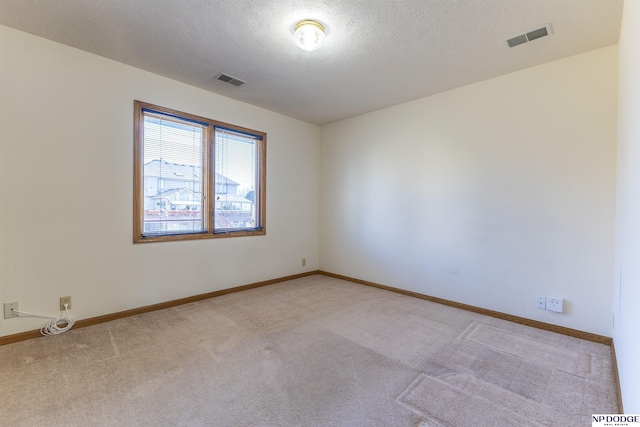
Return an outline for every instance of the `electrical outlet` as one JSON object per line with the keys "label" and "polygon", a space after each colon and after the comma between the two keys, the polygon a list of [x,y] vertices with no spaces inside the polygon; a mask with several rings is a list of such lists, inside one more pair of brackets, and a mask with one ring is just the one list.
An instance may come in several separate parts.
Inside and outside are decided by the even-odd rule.
{"label": "electrical outlet", "polygon": [[7,319],[15,317],[19,317],[19,315],[18,314],[13,312],[15,310],[19,310],[19,302],[16,301],[12,302],[4,303],[4,318]]}
{"label": "electrical outlet", "polygon": [[561,298],[551,297],[547,296],[546,301],[546,306],[548,311],[551,311],[561,313],[563,312],[563,299]]}
{"label": "electrical outlet", "polygon": [[536,308],[539,309],[545,310],[546,308],[546,298],[543,296],[537,296],[536,299]]}
{"label": "electrical outlet", "polygon": [[71,303],[71,296],[66,296],[64,297],[60,297],[60,311],[65,311],[65,306],[63,305],[67,304],[68,305],[67,308],[70,309],[72,308]]}
{"label": "electrical outlet", "polygon": [[301,264],[303,267],[306,266],[306,258],[302,258],[301,263]]}

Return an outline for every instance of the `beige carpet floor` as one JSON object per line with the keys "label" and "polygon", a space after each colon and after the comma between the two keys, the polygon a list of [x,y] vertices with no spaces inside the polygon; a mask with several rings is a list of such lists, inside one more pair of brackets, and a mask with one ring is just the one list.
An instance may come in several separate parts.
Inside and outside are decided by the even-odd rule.
{"label": "beige carpet floor", "polygon": [[590,414],[617,412],[617,405],[610,347],[560,335],[320,275],[316,275],[81,329],[54,337],[40,338],[0,347],[0,420],[7,426],[438,426],[591,426]]}

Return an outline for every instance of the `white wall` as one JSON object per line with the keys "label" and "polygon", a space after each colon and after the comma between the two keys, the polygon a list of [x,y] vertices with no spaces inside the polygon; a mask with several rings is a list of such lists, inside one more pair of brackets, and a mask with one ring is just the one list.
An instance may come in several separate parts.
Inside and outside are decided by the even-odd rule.
{"label": "white wall", "polygon": [[624,4],[622,26],[619,47],[619,113],[618,144],[618,188],[617,211],[616,268],[614,306],[615,324],[613,334],[617,357],[625,413],[640,413],[640,235],[640,0],[626,0]]}
{"label": "white wall", "polygon": [[[0,302],[19,300],[21,310],[57,315],[58,297],[70,294],[73,299],[73,314],[80,319],[264,280],[314,270],[319,267],[318,204],[320,131],[318,127],[223,97],[78,50],[0,26],[0,94]],[[136,99],[266,132],[268,136],[267,161],[267,236],[140,244],[132,244],[133,132],[133,100]],[[0,318],[0,336],[40,328],[42,320]],[[300,267],[302,258],[307,258],[307,267]]]}
{"label": "white wall", "polygon": [[[614,247],[617,81],[617,47],[611,46],[322,127],[321,172],[321,266],[323,270],[589,332],[610,336]],[[563,296],[566,305],[564,315],[534,309],[535,295]]]}

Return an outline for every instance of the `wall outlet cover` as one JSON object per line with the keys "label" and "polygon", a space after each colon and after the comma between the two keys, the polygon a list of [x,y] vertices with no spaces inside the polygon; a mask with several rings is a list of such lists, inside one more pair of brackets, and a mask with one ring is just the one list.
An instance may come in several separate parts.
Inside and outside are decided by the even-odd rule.
{"label": "wall outlet cover", "polygon": [[13,301],[15,302],[10,302],[4,303],[4,318],[7,319],[20,316],[16,313],[13,313],[12,310],[19,310],[19,305],[17,301]]}
{"label": "wall outlet cover", "polygon": [[548,311],[556,312],[561,313],[563,312],[563,300],[562,298],[552,297],[547,296],[546,301],[546,306]]}
{"label": "wall outlet cover", "polygon": [[60,311],[65,311],[64,303],[65,305],[65,303],[69,306],[66,308],[70,309],[72,308],[71,305],[71,296],[66,296],[64,297],[60,297]]}

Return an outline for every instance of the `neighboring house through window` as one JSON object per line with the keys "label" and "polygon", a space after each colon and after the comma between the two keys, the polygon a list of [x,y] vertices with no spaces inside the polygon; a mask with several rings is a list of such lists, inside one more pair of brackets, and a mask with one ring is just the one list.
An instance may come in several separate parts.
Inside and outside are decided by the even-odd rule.
{"label": "neighboring house through window", "polygon": [[143,242],[255,235],[265,234],[266,146],[266,134],[248,129],[141,102],[134,101],[135,126],[134,133],[134,242]]}

